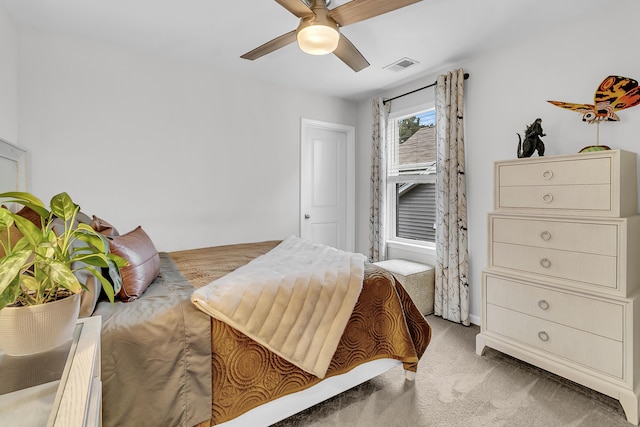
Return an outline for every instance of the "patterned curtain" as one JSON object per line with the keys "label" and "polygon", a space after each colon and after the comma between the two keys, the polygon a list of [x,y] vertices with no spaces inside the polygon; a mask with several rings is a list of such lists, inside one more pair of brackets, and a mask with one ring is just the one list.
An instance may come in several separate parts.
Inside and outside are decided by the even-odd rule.
{"label": "patterned curtain", "polygon": [[387,187],[386,180],[386,164],[385,145],[384,141],[386,132],[386,125],[389,111],[380,97],[373,100],[373,115],[371,173],[370,188],[371,198],[369,232],[370,239],[369,258],[372,263],[386,259],[385,225],[385,216],[386,194]]}
{"label": "patterned curtain", "polygon": [[462,68],[437,78],[436,88],[437,176],[436,271],[434,305],[435,314],[452,321],[470,326],[469,309],[468,257],[465,163],[463,124],[463,88],[464,74]]}

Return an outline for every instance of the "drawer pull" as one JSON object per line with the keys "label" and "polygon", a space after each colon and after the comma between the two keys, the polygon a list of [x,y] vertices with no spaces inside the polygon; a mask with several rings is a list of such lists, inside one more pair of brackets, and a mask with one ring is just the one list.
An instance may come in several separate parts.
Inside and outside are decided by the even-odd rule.
{"label": "drawer pull", "polygon": [[549,341],[549,336],[545,331],[542,331],[538,332],[538,337],[541,341],[545,342]]}
{"label": "drawer pull", "polygon": [[546,170],[542,173],[542,177],[546,180],[551,179],[553,176],[553,172],[549,170]]}
{"label": "drawer pull", "polygon": [[551,238],[552,237],[550,232],[549,231],[545,231],[541,233],[540,237],[545,241],[549,241]]}
{"label": "drawer pull", "polygon": [[543,310],[548,310],[550,306],[548,302],[545,300],[541,300],[538,302],[538,306]]}
{"label": "drawer pull", "polygon": [[548,258],[544,258],[540,260],[540,265],[544,268],[549,268],[551,266],[551,262]]}
{"label": "drawer pull", "polygon": [[547,193],[543,195],[542,198],[545,203],[549,203],[553,201],[553,195],[549,193]]}

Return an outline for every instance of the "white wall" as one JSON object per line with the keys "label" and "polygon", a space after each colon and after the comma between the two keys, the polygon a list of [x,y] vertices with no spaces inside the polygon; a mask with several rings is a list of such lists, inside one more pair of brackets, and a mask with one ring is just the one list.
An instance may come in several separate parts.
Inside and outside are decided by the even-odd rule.
{"label": "white wall", "polygon": [[[32,157],[32,190],[45,199],[60,191],[68,191],[86,212],[98,214],[125,232],[141,223],[162,251],[210,245],[284,237],[299,232],[299,122],[302,117],[356,126],[357,187],[356,192],[356,251],[368,254],[368,237],[371,104],[369,99],[358,104],[270,85],[206,69],[164,62],[87,40],[48,35],[20,27],[18,49],[15,26],[0,7],[0,74],[0,93],[9,95],[0,99],[0,136],[28,147]],[[640,58],[635,54],[640,31],[633,19],[640,11],[638,0],[616,0],[617,6],[626,13],[616,14],[615,30],[602,27],[602,18],[594,15],[553,31],[538,33],[532,25],[528,42],[460,61],[449,68],[461,67],[472,75],[466,83],[466,136],[472,319],[478,322],[480,310],[480,273],[487,263],[487,215],[492,209],[493,161],[515,157],[518,132],[537,117],[542,117],[548,155],[574,153],[595,141],[595,127],[582,123],[578,114],[549,105],[547,99],[585,103],[591,102],[596,87],[606,75],[617,74],[640,79]],[[638,152],[640,123],[640,106],[620,112],[622,122],[601,124],[601,144]],[[387,98],[435,81],[437,72],[380,95]],[[19,51],[19,93],[16,88],[15,61]]]}
{"label": "white wall", "polygon": [[96,214],[125,232],[140,224],[147,230],[159,250],[174,250],[222,244],[283,238],[299,232],[299,156],[300,121],[301,117],[349,125],[356,125],[356,103],[292,90],[206,69],[167,62],[84,39],[50,35],[26,28],[20,28],[19,141],[30,150],[32,158],[32,192],[46,200],[58,192],[67,191],[87,214]]}
{"label": "white wall", "polygon": [[17,112],[18,76],[18,32],[17,27],[6,11],[3,6],[0,6],[0,138],[8,141],[17,144],[18,129]]}
{"label": "white wall", "polygon": [[[461,61],[452,68],[462,67],[470,76],[465,85],[465,134],[467,173],[470,281],[472,322],[478,323],[481,310],[480,304],[481,270],[487,266],[487,215],[493,208],[493,161],[516,158],[517,139],[516,132],[523,133],[525,126],[540,116],[546,135],[543,139],[547,149],[546,155],[577,153],[583,146],[595,144],[596,126],[582,123],[580,114],[553,106],[545,101],[554,100],[581,103],[592,103],[594,93],[601,81],[611,73],[640,80],[640,56],[635,54],[640,33],[636,18],[640,12],[640,2],[633,0],[620,0],[616,2],[625,13],[616,14],[615,31],[596,31],[602,28],[602,16],[587,17],[568,26],[539,34],[531,27],[532,36],[527,42]],[[621,122],[600,124],[600,143],[615,149],[623,149],[635,152],[640,151],[640,106],[619,112]],[[360,102],[358,117],[359,135],[358,139],[359,173],[357,183],[359,193],[358,205],[360,220],[368,216],[370,137],[371,117],[371,100]],[[380,93],[384,98],[423,86],[435,80],[436,73],[395,91]],[[364,251],[368,248],[368,227],[361,221],[357,236],[357,250]]]}

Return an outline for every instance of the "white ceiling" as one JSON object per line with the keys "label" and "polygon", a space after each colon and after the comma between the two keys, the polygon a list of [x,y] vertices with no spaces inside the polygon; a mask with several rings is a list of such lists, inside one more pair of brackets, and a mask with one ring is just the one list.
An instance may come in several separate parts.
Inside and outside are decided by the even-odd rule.
{"label": "white ceiling", "polygon": [[[441,71],[464,58],[481,53],[493,48],[516,42],[535,33],[549,30],[584,14],[592,13],[605,6],[603,0],[425,0],[390,13],[345,27],[340,29],[358,48],[372,65],[358,73],[354,72],[333,55],[315,56],[303,54],[294,43],[255,61],[241,60],[240,55],[268,41],[297,27],[298,19],[272,0],[0,0],[15,21],[45,31],[95,39],[152,54],[197,64],[278,84],[355,100],[360,100],[382,89],[387,89],[424,75]],[[415,60],[420,63],[399,73],[383,68],[404,57]],[[333,0],[330,9],[343,4],[348,0]]]}

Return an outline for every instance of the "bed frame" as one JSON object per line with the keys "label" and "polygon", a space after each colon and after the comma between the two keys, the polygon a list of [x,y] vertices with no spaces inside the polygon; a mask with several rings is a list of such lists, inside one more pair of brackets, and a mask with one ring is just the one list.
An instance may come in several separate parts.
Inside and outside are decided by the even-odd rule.
{"label": "bed frame", "polygon": [[[378,376],[391,369],[402,365],[402,362],[392,359],[378,359],[360,365],[347,373],[328,378],[307,389],[285,396],[259,406],[233,419],[215,426],[216,427],[243,427],[247,426],[266,427],[289,417],[354,387]],[[405,378],[411,381],[415,379],[415,372],[405,371]]]}

